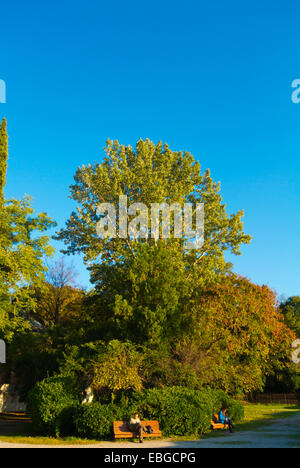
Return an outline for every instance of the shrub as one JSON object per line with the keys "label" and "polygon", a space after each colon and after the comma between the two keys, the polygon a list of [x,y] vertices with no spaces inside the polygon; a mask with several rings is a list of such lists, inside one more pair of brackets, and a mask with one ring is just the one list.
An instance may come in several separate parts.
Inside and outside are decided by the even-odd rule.
{"label": "shrub", "polygon": [[229,414],[236,423],[242,420],[244,415],[242,404],[234,400],[222,391],[208,390],[196,390],[180,387],[173,387],[160,389],[151,389],[133,393],[129,399],[123,398],[119,403],[109,404],[93,403],[89,405],[83,405],[76,410],[74,422],[78,435],[85,438],[104,439],[110,438],[113,434],[113,420],[128,420],[133,413],[139,412],[141,419],[159,420],[161,430],[165,436],[177,435],[200,435],[209,431],[213,413],[219,412],[222,406],[226,406]]}
{"label": "shrub", "polygon": [[137,352],[134,346],[128,343],[123,343],[117,340],[112,340],[108,345],[104,354],[99,357],[97,364],[94,366],[92,386],[95,390],[102,391],[108,391],[111,395],[111,400],[114,401],[118,392],[133,389],[137,391],[141,390],[143,386],[141,377],[139,373],[142,359],[140,353]]}
{"label": "shrub", "polygon": [[78,406],[73,419],[77,435],[83,438],[98,439],[107,439],[113,437],[113,421],[118,420],[128,420],[129,418],[130,412],[127,407],[123,407],[120,405],[110,403],[108,404],[102,404],[98,402],[96,402],[89,404],[85,404]]}
{"label": "shrub", "polygon": [[220,411],[222,406],[226,406],[230,417],[236,422],[242,421],[244,414],[243,405],[220,390],[197,390],[181,387],[173,387],[160,389],[156,388],[132,393],[129,398],[124,396],[118,403],[108,403],[94,402],[90,404],[75,404],[79,402],[78,394],[74,391],[71,378],[48,378],[36,386],[30,393],[28,405],[29,413],[37,427],[51,434],[76,435],[83,438],[98,439],[110,439],[113,435],[113,421],[118,420],[128,420],[135,412],[139,412],[141,419],[159,420],[161,430],[165,436],[188,436],[204,434],[209,431],[212,414]]}
{"label": "shrub", "polygon": [[60,431],[60,428],[67,424],[68,420],[70,424],[70,416],[65,413],[66,411],[70,412],[69,408],[76,406],[80,400],[80,396],[75,388],[73,379],[69,377],[62,377],[59,376],[47,378],[40,382],[32,389],[30,391],[27,398],[27,412],[37,430],[48,435],[59,435]]}
{"label": "shrub", "polygon": [[161,430],[166,436],[175,435],[192,435],[204,433],[209,429],[212,413],[212,403],[207,392],[197,392],[187,388],[175,387],[170,388],[147,390],[139,394],[135,394],[134,411],[138,411],[144,419],[150,419],[159,420]]}
{"label": "shrub", "polygon": [[56,434],[62,437],[64,437],[76,435],[76,427],[74,421],[76,413],[77,415],[78,407],[82,405],[77,405],[75,406],[69,406],[63,409],[60,413],[56,419]]}
{"label": "shrub", "polygon": [[134,395],[132,402],[132,412],[138,411],[144,419],[159,419],[161,429],[166,436],[175,435],[196,435],[203,434],[209,431],[212,415],[220,411],[221,408],[224,404],[228,409],[228,415],[236,422],[242,421],[244,414],[244,410],[242,404],[236,401],[223,392],[211,390],[196,390],[180,387],[173,387],[161,389],[151,389]]}
{"label": "shrub", "polygon": [[214,397],[214,413],[219,412],[222,407],[227,407],[228,411],[227,415],[236,423],[242,422],[244,418],[244,407],[241,402],[238,401],[229,396],[224,392],[220,390],[215,390],[211,392]]}

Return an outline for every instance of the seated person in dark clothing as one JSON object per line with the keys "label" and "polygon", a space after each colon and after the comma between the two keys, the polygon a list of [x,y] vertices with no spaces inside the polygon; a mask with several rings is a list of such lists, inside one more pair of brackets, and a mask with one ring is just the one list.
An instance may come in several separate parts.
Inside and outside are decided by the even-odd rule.
{"label": "seated person in dark clothing", "polygon": [[134,417],[130,419],[129,427],[130,431],[131,431],[138,434],[139,436],[140,443],[144,442],[143,441],[143,432],[147,432],[147,431],[141,423],[138,413],[136,413],[132,416]]}
{"label": "seated person in dark clothing", "polygon": [[227,410],[227,408],[225,407],[223,407],[220,412],[218,416],[219,420],[219,422],[225,425],[228,425],[229,430],[232,434],[233,430],[233,425],[230,418],[226,416]]}

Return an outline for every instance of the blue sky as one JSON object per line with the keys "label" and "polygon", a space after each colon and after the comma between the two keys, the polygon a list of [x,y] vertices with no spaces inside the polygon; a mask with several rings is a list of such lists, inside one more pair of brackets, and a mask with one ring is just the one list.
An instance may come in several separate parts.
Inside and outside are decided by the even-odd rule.
{"label": "blue sky", "polygon": [[[243,247],[243,256],[233,258],[235,271],[260,284],[267,284],[280,294],[291,295],[299,294],[300,240],[299,206],[300,202],[300,105],[291,103],[292,81],[300,77],[300,5],[298,1],[180,1],[101,1],[53,0],[49,2],[13,0],[2,4],[0,24],[1,45],[0,54],[0,78],[7,83],[7,104],[0,104],[0,118],[7,117],[10,140],[10,156],[6,196],[22,197],[25,193],[34,196],[34,206],[37,211],[47,211],[62,227],[74,206],[68,195],[77,166],[102,160],[106,138],[117,139],[122,143],[134,145],[139,138],[149,138],[155,142],[162,140],[175,150],[189,150],[204,168],[210,168],[214,179],[221,182],[223,197],[229,212],[245,209],[245,230],[253,236],[252,245]],[[88,276],[79,258],[74,260],[82,283],[88,286]]]}

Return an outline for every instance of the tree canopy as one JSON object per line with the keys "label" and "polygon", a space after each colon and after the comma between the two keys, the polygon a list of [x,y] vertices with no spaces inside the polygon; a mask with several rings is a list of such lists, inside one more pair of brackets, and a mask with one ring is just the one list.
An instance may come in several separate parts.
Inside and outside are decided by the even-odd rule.
{"label": "tree canopy", "polygon": [[[161,142],[156,145],[148,140],[139,140],[134,151],[130,146],[122,146],[116,141],[108,141],[105,149],[106,155],[102,163],[80,167],[75,176],[75,183],[71,188],[71,196],[78,204],[77,211],[72,213],[65,229],[61,230],[59,238],[64,240],[67,245],[67,253],[83,252],[87,261],[96,261],[101,255],[101,264],[108,264],[124,261],[135,253],[136,240],[128,238],[122,239],[99,239],[95,228],[98,220],[97,208],[100,203],[111,203],[118,209],[119,196],[126,195],[129,203],[140,202],[148,206],[152,203],[193,203],[205,203],[205,241],[201,251],[185,252],[190,273],[197,265],[197,272],[203,276],[205,270],[225,271],[227,266],[223,256],[224,251],[229,250],[236,254],[240,254],[240,245],[250,242],[250,236],[243,233],[242,211],[228,216],[220,194],[220,185],[213,181],[208,170],[201,175],[200,167],[191,154],[173,151]],[[178,244],[182,249],[182,243],[173,238],[167,244]],[[156,243],[149,235],[147,242],[151,245]]]}
{"label": "tree canopy", "polygon": [[[229,271],[232,265],[225,260],[224,253],[228,250],[239,256],[240,246],[250,242],[250,236],[244,233],[242,219],[243,211],[228,215],[220,193],[220,185],[214,182],[208,170],[201,174],[200,166],[189,152],[176,152],[160,142],[156,145],[148,140],[139,140],[135,148],[108,141],[105,151],[106,155],[102,163],[79,168],[75,176],[75,183],[71,188],[71,196],[78,205],[77,211],[72,213],[64,229],[59,232],[57,238],[64,241],[67,247],[65,253],[83,253],[90,270],[96,293],[94,297],[98,318],[112,338],[136,335],[135,328],[138,327],[140,340],[155,345],[180,327],[182,305],[196,288],[200,288]],[[155,239],[149,235],[145,240],[126,237],[100,239],[97,235],[96,226],[99,219],[97,208],[100,203],[111,203],[118,209],[119,199],[122,195],[127,197],[128,203],[140,202],[148,206],[152,203],[191,203],[194,207],[198,203],[204,203],[205,208],[204,243],[199,249],[188,250],[183,238]],[[132,216],[128,215],[127,222],[132,221]]]}

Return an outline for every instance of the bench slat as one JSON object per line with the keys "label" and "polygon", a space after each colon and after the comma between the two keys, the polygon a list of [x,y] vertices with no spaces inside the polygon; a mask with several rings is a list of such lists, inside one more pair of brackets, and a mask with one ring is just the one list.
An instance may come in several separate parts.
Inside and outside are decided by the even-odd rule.
{"label": "bench slat", "polygon": [[[128,433],[123,432],[121,433],[115,433],[115,437],[116,439],[121,438],[137,438],[138,436],[138,434],[130,433],[132,432]],[[162,435],[162,433],[160,432],[154,432],[151,434],[144,433],[143,436],[143,438],[154,437],[161,437]]]}

